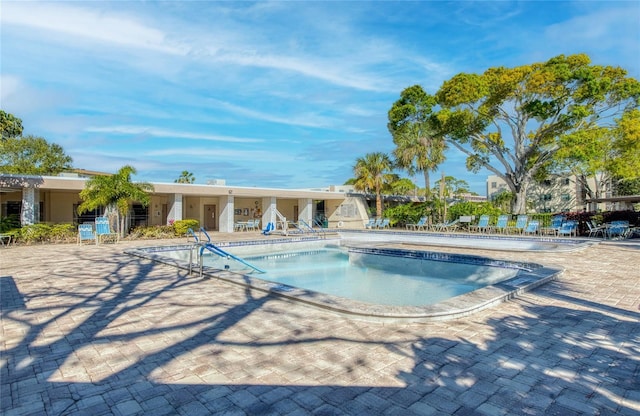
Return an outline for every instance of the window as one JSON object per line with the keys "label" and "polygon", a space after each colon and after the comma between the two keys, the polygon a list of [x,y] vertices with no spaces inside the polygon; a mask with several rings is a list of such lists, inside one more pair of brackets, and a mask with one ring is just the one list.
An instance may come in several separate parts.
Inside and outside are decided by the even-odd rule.
{"label": "window", "polygon": [[497,188],[497,182],[492,182],[491,184],[491,188],[493,189]]}
{"label": "window", "polygon": [[563,193],[561,196],[561,200],[564,202],[570,201],[571,200],[571,196],[569,194]]}

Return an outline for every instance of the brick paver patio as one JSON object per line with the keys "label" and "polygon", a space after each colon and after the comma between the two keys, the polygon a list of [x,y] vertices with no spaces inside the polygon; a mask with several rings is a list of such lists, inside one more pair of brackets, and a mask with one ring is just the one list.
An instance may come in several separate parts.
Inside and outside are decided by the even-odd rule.
{"label": "brick paver patio", "polygon": [[2,415],[131,415],[135,414],[228,415],[428,415],[432,414],[481,415],[523,414],[592,415],[604,414],[639,415],[640,407],[640,244],[602,244],[572,253],[513,253],[473,251],[493,258],[520,259],[567,268],[560,279],[510,301],[460,320],[428,323],[382,323],[352,319],[210,279],[200,279],[173,268],[121,254],[126,247],[176,243],[168,241],[148,241],[99,246],[52,245],[0,248],[0,273],[2,312],[0,320],[1,409]]}

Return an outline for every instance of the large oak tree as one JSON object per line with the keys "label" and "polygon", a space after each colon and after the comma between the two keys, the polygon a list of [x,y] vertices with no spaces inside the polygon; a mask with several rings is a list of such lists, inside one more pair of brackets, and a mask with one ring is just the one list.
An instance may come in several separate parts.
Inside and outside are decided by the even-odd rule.
{"label": "large oak tree", "polygon": [[503,179],[515,196],[512,212],[524,213],[526,209],[526,190],[536,174],[546,168],[561,145],[561,140],[564,136],[591,129],[611,125],[613,118],[639,106],[640,97],[640,82],[627,76],[626,70],[618,67],[593,65],[586,54],[568,56],[560,55],[545,62],[511,68],[499,67],[487,69],[483,74],[459,74],[444,83],[435,96],[441,108],[434,117],[448,142],[467,155],[467,168],[473,171],[485,168]]}

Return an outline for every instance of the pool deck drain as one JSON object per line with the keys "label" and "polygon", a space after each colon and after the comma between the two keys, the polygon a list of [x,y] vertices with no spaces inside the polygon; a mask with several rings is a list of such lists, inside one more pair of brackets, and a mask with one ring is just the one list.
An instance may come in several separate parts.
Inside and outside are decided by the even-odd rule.
{"label": "pool deck drain", "polygon": [[0,322],[0,410],[3,415],[53,415],[82,414],[101,415],[160,414],[207,415],[211,414],[268,415],[343,414],[560,414],[564,415],[605,414],[637,415],[640,410],[640,273],[640,244],[631,241],[600,244],[575,252],[518,253],[473,251],[477,254],[565,269],[558,279],[508,301],[465,317],[443,322],[409,323],[383,323],[355,320],[212,279],[201,279],[167,266],[124,255],[123,250],[177,241],[145,241],[96,246],[54,245],[0,248],[2,311]]}

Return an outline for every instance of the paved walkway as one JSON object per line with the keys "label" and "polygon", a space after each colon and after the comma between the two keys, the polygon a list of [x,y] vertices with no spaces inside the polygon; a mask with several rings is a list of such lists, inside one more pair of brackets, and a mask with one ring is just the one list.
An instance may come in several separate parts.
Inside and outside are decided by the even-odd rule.
{"label": "paved walkway", "polygon": [[562,415],[640,415],[640,245],[603,244],[573,253],[531,253],[473,252],[497,258],[520,259],[567,267],[560,279],[515,299],[460,320],[418,324],[376,323],[351,319],[213,280],[203,280],[172,268],[121,254],[126,247],[172,243],[166,242],[126,242],[98,247],[63,245],[0,248],[0,274],[2,309],[0,321],[1,411],[2,415],[130,415],[135,414],[228,415],[419,415],[440,414],[473,415],[529,414]]}

